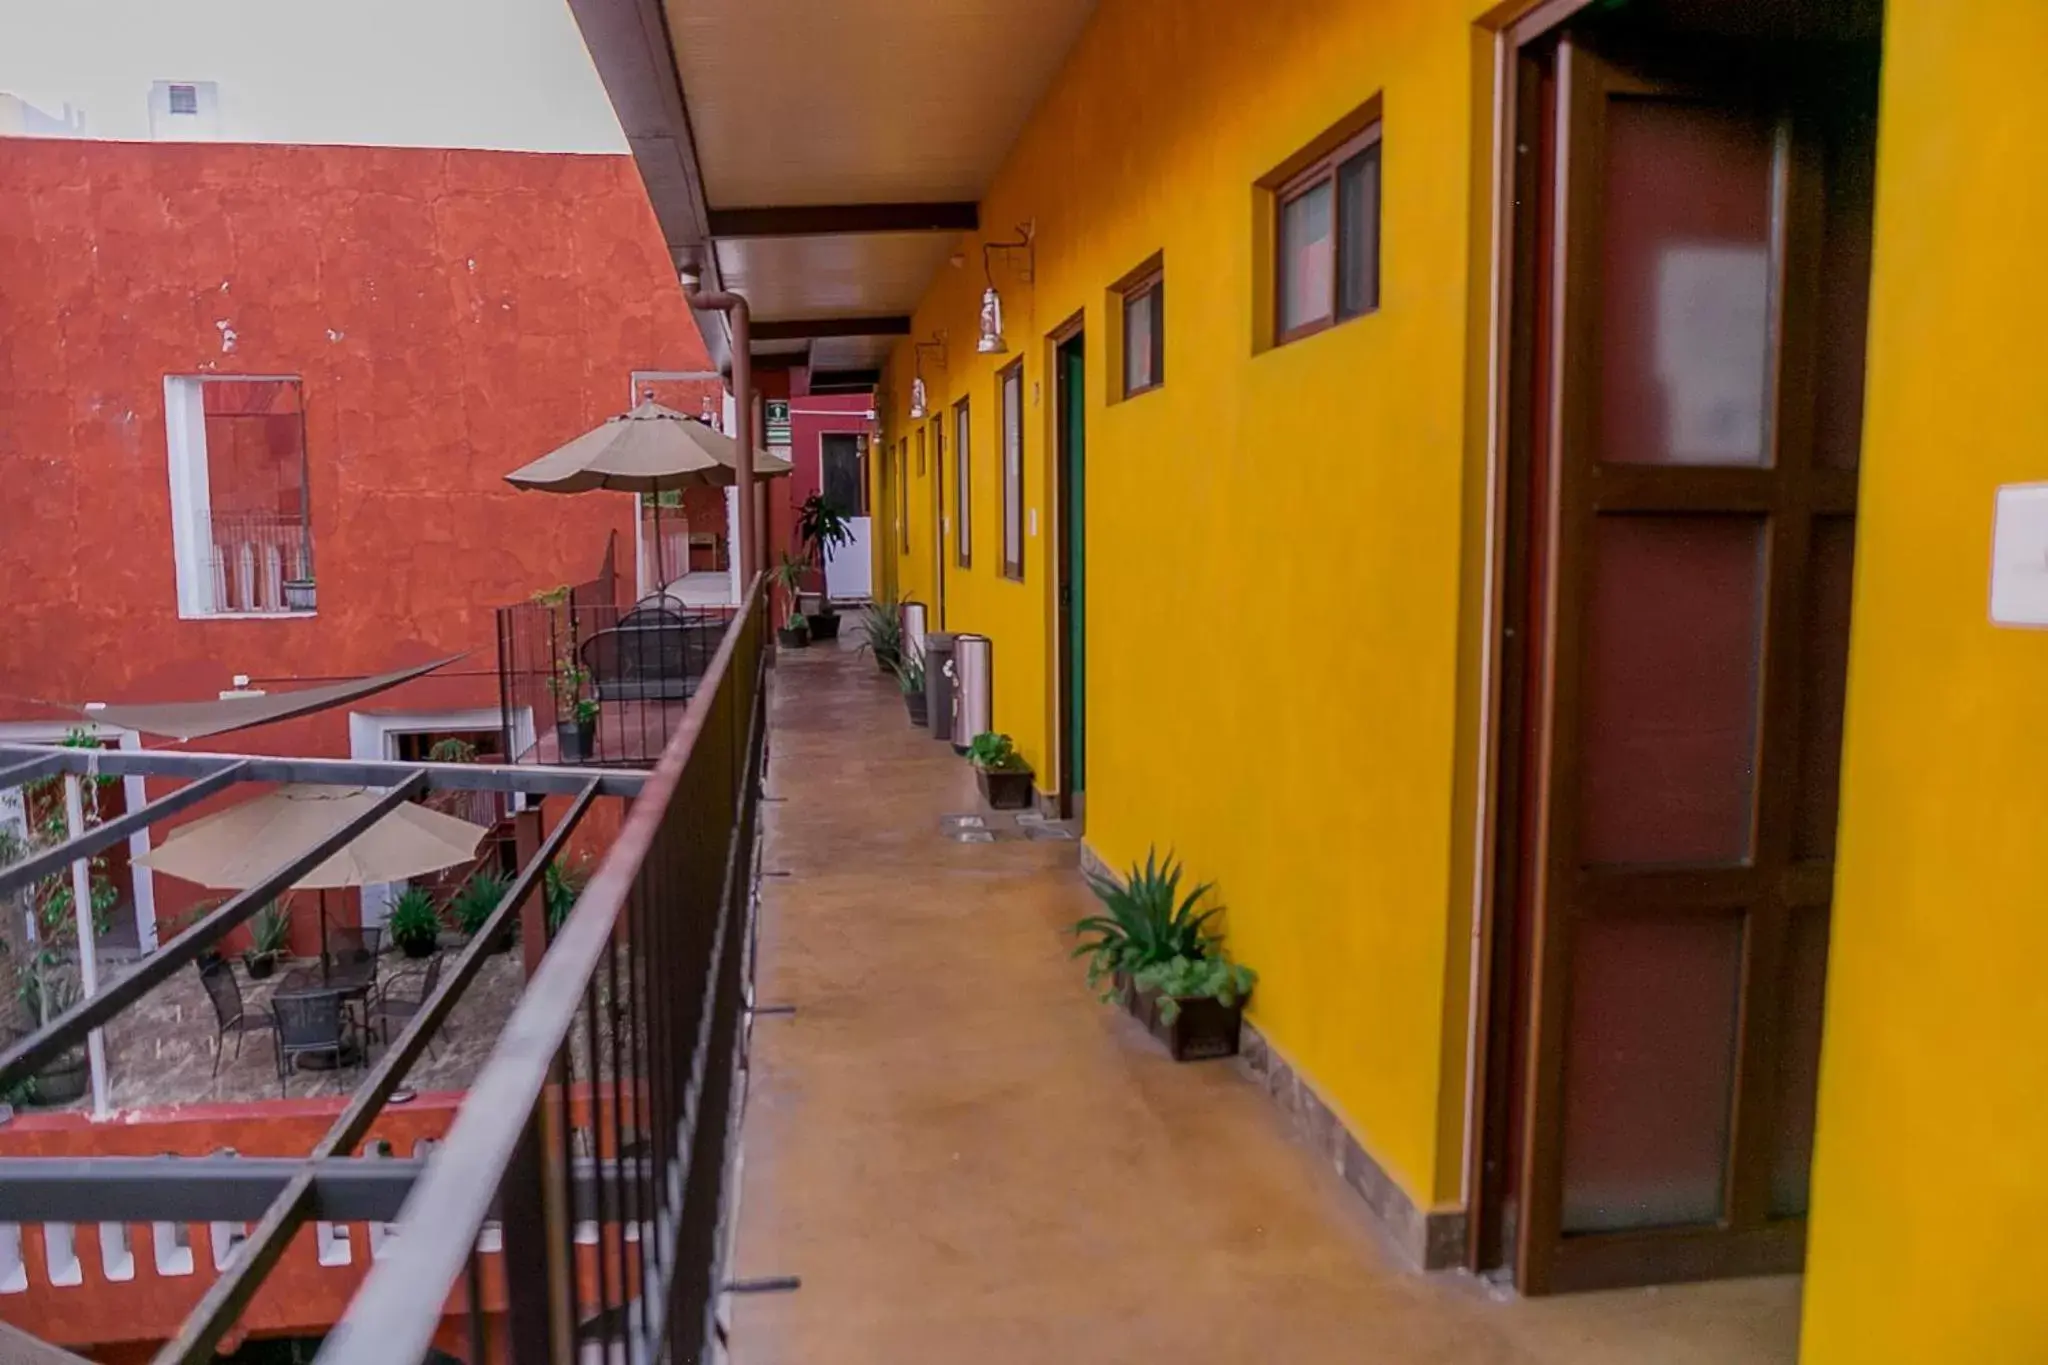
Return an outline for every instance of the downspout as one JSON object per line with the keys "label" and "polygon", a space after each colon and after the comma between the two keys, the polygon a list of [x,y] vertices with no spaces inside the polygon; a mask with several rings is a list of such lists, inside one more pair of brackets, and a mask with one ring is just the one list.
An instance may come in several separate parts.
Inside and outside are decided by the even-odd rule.
{"label": "downspout", "polygon": [[682,267],[680,278],[688,305],[695,309],[725,313],[729,321],[732,357],[732,384],[735,406],[734,438],[737,444],[735,480],[739,542],[736,558],[739,569],[740,591],[744,594],[761,568],[762,539],[755,518],[755,483],[752,452],[754,423],[750,347],[750,312],[744,296],[726,291],[701,291],[699,269],[692,263]]}

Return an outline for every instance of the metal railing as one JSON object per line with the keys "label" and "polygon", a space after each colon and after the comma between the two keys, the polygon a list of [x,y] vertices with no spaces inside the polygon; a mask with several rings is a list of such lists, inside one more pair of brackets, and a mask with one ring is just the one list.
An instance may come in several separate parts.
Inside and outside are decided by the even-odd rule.
{"label": "metal railing", "polygon": [[312,546],[309,528],[302,517],[263,513],[214,513],[210,518],[210,570],[213,611],[240,613],[281,613],[311,611],[314,607]]}
{"label": "metal railing", "polygon": [[[604,861],[555,935],[442,1144],[404,1204],[389,1254],[376,1265],[317,1359],[324,1365],[390,1365],[427,1359],[444,1318],[467,1315],[469,1360],[663,1362],[707,1359],[721,1265],[721,1233],[743,1019],[744,972],[751,921],[758,789],[765,748],[765,588],[757,579]],[[502,1300],[502,1317],[478,1308]]]}
{"label": "metal railing", "polygon": [[[497,609],[501,720],[508,751],[515,762],[645,767],[655,764],[686,715],[689,701],[703,684],[735,611],[729,607],[693,607],[673,597],[654,597],[626,609],[608,604],[589,605],[573,590],[564,601],[539,600]],[[595,703],[595,715],[579,729],[574,719],[577,701]],[[532,717],[532,744],[522,745],[526,717]]]}

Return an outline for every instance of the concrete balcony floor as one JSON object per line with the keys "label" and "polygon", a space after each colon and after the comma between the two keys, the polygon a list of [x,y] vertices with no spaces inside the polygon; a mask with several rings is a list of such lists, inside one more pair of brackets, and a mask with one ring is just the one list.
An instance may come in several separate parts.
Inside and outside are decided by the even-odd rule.
{"label": "concrete balcony floor", "polygon": [[847,648],[818,647],[783,657],[774,684],[758,1000],[798,1010],[756,1021],[737,1252],[737,1277],[801,1276],[801,1289],[732,1300],[732,1359],[739,1365],[1210,1361],[1368,1362],[1390,1365],[1781,1365],[1796,1359],[1799,1281],[1785,1278],[1520,1301],[1457,1274],[1420,1275],[1403,1267],[1351,1190],[1289,1135],[1283,1116],[1228,1062],[1174,1066],[1132,1023],[1090,999],[1063,930],[1093,904],[1077,874],[1074,842],[959,843],[943,833],[943,816],[978,809],[971,773],[945,746],[910,728],[892,683]]}

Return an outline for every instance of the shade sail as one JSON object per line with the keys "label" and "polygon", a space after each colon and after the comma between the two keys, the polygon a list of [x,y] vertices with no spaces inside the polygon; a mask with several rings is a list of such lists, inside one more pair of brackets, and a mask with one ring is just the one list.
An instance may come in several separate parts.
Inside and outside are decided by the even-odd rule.
{"label": "shade sail", "polygon": [[[382,796],[369,788],[303,784],[289,784],[181,827],[136,863],[211,889],[243,889],[263,879],[295,852],[307,850],[362,813]],[[420,805],[401,805],[294,884],[297,889],[357,887],[428,875],[471,860],[486,828]]]}
{"label": "shade sail", "polygon": [[[561,493],[601,490],[653,493],[695,486],[726,486],[736,482],[737,442],[702,422],[649,400],[505,476],[516,487]],[[765,478],[791,473],[791,463],[757,449],[752,462],[755,476]]]}
{"label": "shade sail", "polygon": [[203,701],[103,705],[90,708],[62,703],[58,707],[93,722],[183,741],[257,726],[316,712],[365,697],[419,677],[464,657],[460,654],[379,675],[285,692]]}

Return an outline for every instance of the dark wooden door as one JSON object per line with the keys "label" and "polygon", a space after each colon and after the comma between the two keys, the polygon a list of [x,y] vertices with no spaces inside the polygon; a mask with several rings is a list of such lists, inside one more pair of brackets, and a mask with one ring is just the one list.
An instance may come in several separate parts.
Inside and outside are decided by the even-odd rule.
{"label": "dark wooden door", "polygon": [[1544,368],[1548,487],[1532,490],[1546,644],[1531,695],[1535,722],[1531,877],[1533,995],[1520,1157],[1517,1281],[1531,1293],[1796,1269],[1802,1257],[1831,884],[1856,490],[1869,213],[1869,126],[1831,114],[1766,75],[1702,79],[1661,62],[1612,60],[1567,37],[1556,51],[1555,210]]}

